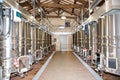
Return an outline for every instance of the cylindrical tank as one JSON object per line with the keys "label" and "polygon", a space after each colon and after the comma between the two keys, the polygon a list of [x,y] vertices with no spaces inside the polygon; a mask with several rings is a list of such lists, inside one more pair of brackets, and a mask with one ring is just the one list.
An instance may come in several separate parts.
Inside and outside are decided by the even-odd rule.
{"label": "cylindrical tank", "polygon": [[77,32],[75,32],[75,52],[77,48]]}
{"label": "cylindrical tank", "polygon": [[87,49],[89,49],[89,32],[88,25],[89,24],[85,25],[84,35],[86,36],[84,36],[85,42],[84,48],[85,47]]}
{"label": "cylindrical tank", "polygon": [[89,35],[89,48],[87,49],[91,50],[92,46],[92,28],[94,28],[90,26],[91,24],[88,25]]}
{"label": "cylindrical tank", "polygon": [[106,71],[114,74],[120,75],[120,66],[119,68],[120,64],[120,59],[119,55],[120,56],[119,54],[120,50],[120,46],[119,41],[120,43],[119,35],[120,37],[120,31],[119,33],[120,27],[118,26],[120,26],[119,22],[120,18],[120,13],[116,13],[108,16],[106,16],[106,28],[107,26],[106,30],[107,28],[106,33],[106,37],[107,35],[106,42],[107,43],[106,47],[107,45],[106,50],[106,63],[107,61],[106,67]]}
{"label": "cylindrical tank", "polygon": [[43,32],[44,31],[40,30],[40,46],[43,47],[43,43],[42,38],[43,34],[42,36]]}
{"label": "cylindrical tank", "polygon": [[100,56],[100,67],[102,70],[105,66],[105,62],[106,54],[106,46],[107,48],[106,43],[106,27],[107,29],[105,22],[106,24],[106,17],[102,17],[104,18],[100,18],[98,21],[98,23],[101,23],[101,47],[100,51],[101,49]]}
{"label": "cylindrical tank", "polygon": [[0,8],[3,12],[2,13],[0,16],[0,57],[2,65],[2,79],[5,80],[9,80],[11,71],[12,69],[12,63],[13,65],[12,60],[12,55],[13,57],[12,50],[12,37],[13,35],[12,34],[13,30],[12,32],[13,28],[13,18],[11,18],[12,10],[8,8],[4,8],[4,12],[2,8]]}
{"label": "cylindrical tank", "polygon": [[102,32],[102,26],[101,28],[102,22],[101,24],[101,19],[98,19],[98,23],[97,32],[97,50],[98,48],[100,54],[101,50],[101,42],[102,40],[101,41],[102,34],[101,30]]}
{"label": "cylindrical tank", "polygon": [[84,31],[82,29],[80,32],[80,37],[81,35],[80,40],[81,44],[81,48],[83,48],[84,44]]}
{"label": "cylindrical tank", "polygon": [[31,54],[33,59],[33,63],[35,61],[35,57],[36,45],[36,27],[35,29],[36,26],[35,25],[31,25]]}
{"label": "cylindrical tank", "polygon": [[27,23],[26,30],[26,55],[29,55],[27,54],[31,52],[31,27],[30,23]]}
{"label": "cylindrical tank", "polygon": [[80,39],[79,41],[80,37],[80,31],[75,32],[78,34],[76,34],[77,36],[77,50],[75,51],[79,52],[80,43],[79,45]]}
{"label": "cylindrical tank", "polygon": [[120,53],[119,55],[120,51],[120,21],[119,23],[120,19],[120,12],[119,14],[115,14],[114,17],[115,19],[114,20],[115,30],[114,28],[114,33],[115,35],[116,33],[116,37],[114,34],[114,37],[115,40],[113,45],[116,45],[116,57],[118,60],[117,59],[118,63],[117,61],[118,65],[117,63],[118,67],[118,69],[117,74],[118,72],[120,76]]}
{"label": "cylindrical tank", "polygon": [[40,29],[36,28],[36,50],[39,50],[39,40],[40,36],[39,38],[40,33],[39,35],[39,30]]}
{"label": "cylindrical tank", "polygon": [[18,40],[19,44],[19,56],[25,55],[25,45],[24,34],[25,30],[24,32],[25,28],[24,30],[25,24],[25,22],[23,20],[20,24],[19,22],[19,32],[18,30],[19,34],[19,39],[18,37],[19,41]]}
{"label": "cylindrical tank", "polygon": [[92,54],[94,61],[95,59],[95,54],[97,51],[97,31],[98,33],[97,28],[97,22],[92,22],[90,26],[91,26],[92,30]]}

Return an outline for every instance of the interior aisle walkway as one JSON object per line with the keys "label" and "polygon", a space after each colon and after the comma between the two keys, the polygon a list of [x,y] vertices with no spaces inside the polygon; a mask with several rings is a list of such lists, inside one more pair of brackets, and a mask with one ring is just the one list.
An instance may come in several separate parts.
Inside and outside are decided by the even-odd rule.
{"label": "interior aisle walkway", "polygon": [[76,58],[72,52],[56,52],[55,54],[46,68],[42,74],[39,78],[39,80],[96,80],[90,72],[84,67],[82,63],[80,63],[80,61]]}

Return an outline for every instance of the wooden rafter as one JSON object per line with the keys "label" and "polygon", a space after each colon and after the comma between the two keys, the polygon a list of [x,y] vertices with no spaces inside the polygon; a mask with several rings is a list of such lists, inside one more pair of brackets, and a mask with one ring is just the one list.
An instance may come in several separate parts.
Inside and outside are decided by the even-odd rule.
{"label": "wooden rafter", "polygon": [[31,4],[27,1],[23,3],[18,3],[23,7],[30,5]]}
{"label": "wooden rafter", "polygon": [[[48,18],[61,18],[61,16],[51,15],[47,15]],[[72,19],[76,19],[76,17],[66,16],[67,18]],[[39,14],[35,16],[38,20],[40,17],[39,18],[40,15]]]}
{"label": "wooden rafter", "polygon": [[52,12],[54,12],[58,10],[57,8],[53,8],[52,10],[47,11],[48,14]]}
{"label": "wooden rafter", "polygon": [[58,2],[59,4],[61,0],[53,0],[54,2],[58,4]]}
{"label": "wooden rafter", "polygon": [[[59,17],[61,8],[54,8],[58,10],[58,13],[55,12]],[[56,4],[60,4],[61,0],[53,0]]]}
{"label": "wooden rafter", "polygon": [[70,13],[72,12],[64,9],[62,9],[63,11],[68,13],[72,15],[78,16],[78,15],[74,13]]}
{"label": "wooden rafter", "polygon": [[83,7],[88,8],[89,7],[88,2],[89,1],[82,0],[78,0],[76,1],[82,3]]}
{"label": "wooden rafter", "polygon": [[[61,16],[49,15],[46,16],[49,18],[61,18]],[[72,19],[76,19],[76,17],[66,16],[67,18]]]}
{"label": "wooden rafter", "polygon": [[[84,14],[87,10],[86,8],[88,8],[88,1],[86,0],[34,0],[35,2],[36,7],[35,11],[36,9],[35,13],[36,11],[36,16],[40,14],[39,13],[38,9],[41,8],[42,8],[46,15],[52,13],[50,12],[54,12],[58,15],[56,16],[55,17],[59,17],[61,13],[66,12],[72,15],[76,16],[80,16],[81,13],[80,12],[82,8],[84,10]],[[18,3],[25,9],[31,13],[33,13],[33,11],[32,0],[17,0]],[[90,0],[92,1],[94,0]],[[54,18],[54,16],[52,17]]]}
{"label": "wooden rafter", "polygon": [[44,7],[57,8],[79,8],[83,5],[73,4],[42,4],[39,6]]}
{"label": "wooden rafter", "polygon": [[[74,0],[74,4],[76,4],[77,0]],[[74,13],[74,9],[76,8],[73,8],[72,11],[72,13]]]}
{"label": "wooden rafter", "polygon": [[42,4],[45,3],[49,3],[53,1],[45,0],[41,2],[40,0],[39,0],[41,4],[42,2]]}
{"label": "wooden rafter", "polygon": [[71,2],[67,1],[65,1],[65,0],[61,2],[64,4],[71,4],[73,2],[69,1]]}
{"label": "wooden rafter", "polygon": [[83,4],[83,5],[86,4],[87,1],[83,0],[77,0],[77,2],[79,2]]}

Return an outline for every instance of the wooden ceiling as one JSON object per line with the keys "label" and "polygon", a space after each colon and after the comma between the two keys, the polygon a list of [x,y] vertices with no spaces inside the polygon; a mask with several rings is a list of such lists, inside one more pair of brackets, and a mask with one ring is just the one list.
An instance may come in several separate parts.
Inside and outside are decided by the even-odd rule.
{"label": "wooden ceiling", "polygon": [[[70,18],[74,18],[73,19],[77,17],[80,17],[81,15],[81,13],[82,9],[84,14],[87,10],[89,6],[87,5],[89,4],[88,0],[17,0],[17,1],[22,7],[33,15],[38,19],[40,19],[40,13],[42,13],[38,10],[41,9],[44,11],[44,15],[46,15],[49,19],[49,17],[52,18],[56,18],[60,17],[63,12],[65,12],[71,15],[66,17]],[[50,15],[51,13],[55,13],[57,15]],[[94,0],[91,0],[91,4],[93,1]]]}

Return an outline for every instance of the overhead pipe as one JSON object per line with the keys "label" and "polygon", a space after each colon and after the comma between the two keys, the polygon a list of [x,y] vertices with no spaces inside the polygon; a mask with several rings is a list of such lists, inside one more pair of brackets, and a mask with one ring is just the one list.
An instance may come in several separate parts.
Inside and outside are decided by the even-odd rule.
{"label": "overhead pipe", "polygon": [[102,0],[95,0],[91,6],[90,5],[90,9],[94,9]]}

